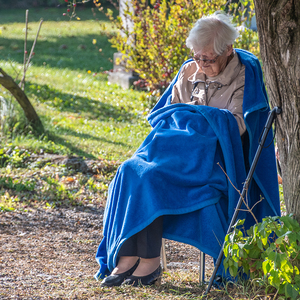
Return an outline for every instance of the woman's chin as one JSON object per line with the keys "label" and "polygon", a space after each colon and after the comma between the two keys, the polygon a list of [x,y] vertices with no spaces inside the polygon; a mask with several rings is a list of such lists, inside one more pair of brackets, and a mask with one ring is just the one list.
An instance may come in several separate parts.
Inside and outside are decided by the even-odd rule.
{"label": "woman's chin", "polygon": [[208,68],[202,67],[202,70],[205,75],[209,77],[214,77],[218,75],[217,73],[212,71],[211,68]]}

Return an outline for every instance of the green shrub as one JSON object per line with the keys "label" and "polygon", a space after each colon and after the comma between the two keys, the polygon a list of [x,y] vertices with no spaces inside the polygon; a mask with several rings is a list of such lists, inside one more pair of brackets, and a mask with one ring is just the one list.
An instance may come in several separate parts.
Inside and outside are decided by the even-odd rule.
{"label": "green shrub", "polygon": [[287,298],[295,299],[299,297],[300,291],[300,224],[289,215],[281,217],[267,217],[260,223],[256,224],[249,229],[245,236],[242,226],[245,220],[241,220],[236,223],[232,232],[226,236],[224,247],[224,266],[227,271],[227,268],[232,276],[237,276],[239,271],[239,267],[242,267],[243,271],[252,278],[262,278],[266,286],[271,286],[277,289],[279,295],[283,295]]}
{"label": "green shrub", "polygon": [[9,165],[16,168],[21,167],[25,167],[25,163],[28,158],[30,157],[30,153],[26,150],[24,149],[20,149],[17,147],[6,149],[8,148],[0,148],[0,168]]}
{"label": "green shrub", "polygon": [[34,191],[36,185],[34,181],[25,180],[25,181],[21,179],[12,179],[11,177],[5,176],[4,177],[0,177],[0,189],[4,188],[5,189],[9,189],[14,190],[18,192],[25,191]]}
{"label": "green shrub", "polygon": [[14,138],[18,136],[24,134],[22,135],[30,134],[33,130],[32,126],[31,126],[26,117],[23,110],[14,98],[6,94],[6,98],[0,96],[0,138],[2,135],[10,138]]}

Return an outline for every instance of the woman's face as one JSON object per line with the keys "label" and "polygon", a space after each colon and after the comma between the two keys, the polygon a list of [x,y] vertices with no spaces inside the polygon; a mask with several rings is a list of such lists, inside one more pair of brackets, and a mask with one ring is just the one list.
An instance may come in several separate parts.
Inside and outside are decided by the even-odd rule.
{"label": "woman's face", "polygon": [[233,50],[232,45],[228,46],[226,50],[220,55],[215,54],[215,53],[212,46],[209,46],[205,47],[201,50],[194,49],[194,59],[197,63],[201,70],[209,77],[214,77],[224,70],[227,64],[228,57],[230,56]]}

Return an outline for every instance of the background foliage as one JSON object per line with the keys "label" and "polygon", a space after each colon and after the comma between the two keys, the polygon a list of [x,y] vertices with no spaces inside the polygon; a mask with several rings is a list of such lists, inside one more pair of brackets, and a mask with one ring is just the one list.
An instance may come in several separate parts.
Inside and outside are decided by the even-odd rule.
{"label": "background foliage", "polygon": [[151,0],[149,5],[147,0],[138,1],[132,0],[133,10],[128,5],[124,12],[125,18],[118,17],[114,18],[111,10],[108,10],[108,15],[110,19],[115,25],[118,30],[116,34],[109,40],[118,52],[124,53],[124,61],[127,68],[132,69],[138,73],[143,81],[138,82],[143,86],[147,86],[152,90],[158,89],[163,90],[170,82],[178,71],[182,63],[188,58],[190,51],[184,44],[190,30],[196,21],[204,15],[210,14],[218,10],[224,10],[233,16],[233,21],[240,32],[240,36],[237,40],[234,46],[248,50],[259,56],[259,47],[257,33],[249,28],[251,19],[254,15],[254,6],[252,1],[240,1],[237,3],[229,3],[223,0],[210,1],[204,0],[173,0],[169,1],[165,0]]}

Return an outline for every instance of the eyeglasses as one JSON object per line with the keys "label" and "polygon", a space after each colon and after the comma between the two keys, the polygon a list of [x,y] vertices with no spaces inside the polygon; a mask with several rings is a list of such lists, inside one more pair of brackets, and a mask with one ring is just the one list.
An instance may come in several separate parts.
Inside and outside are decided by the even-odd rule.
{"label": "eyeglasses", "polygon": [[191,58],[196,62],[200,62],[202,61],[204,65],[207,64],[214,64],[217,60],[220,55],[218,55],[213,59],[201,59],[201,58],[196,56],[192,57]]}

